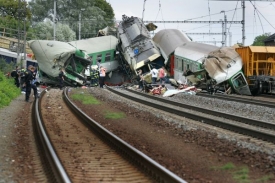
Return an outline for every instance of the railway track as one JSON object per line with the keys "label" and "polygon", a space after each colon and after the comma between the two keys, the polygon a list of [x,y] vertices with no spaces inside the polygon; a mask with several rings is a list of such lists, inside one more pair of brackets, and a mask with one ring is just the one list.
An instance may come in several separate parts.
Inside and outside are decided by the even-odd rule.
{"label": "railway track", "polygon": [[[274,123],[256,120],[249,118],[242,117],[220,112],[198,107],[193,106],[172,101],[150,95],[133,90],[129,89],[121,89],[123,88],[117,89],[108,87],[109,90],[119,95],[134,101],[153,107],[157,109],[161,110],[177,115],[192,119],[200,122],[205,123],[222,128],[242,134],[255,138],[263,140],[268,142],[275,143],[275,134],[274,136],[275,125]],[[148,99],[156,101],[154,102],[148,100]]]}
{"label": "railway track", "polygon": [[44,165],[50,182],[170,182],[186,182],[159,164],[108,131],[96,122],[79,110],[71,101],[67,95],[67,91],[64,91],[61,98],[61,91],[55,89],[55,92],[44,90],[39,100],[36,100],[33,106],[33,121],[39,147],[40,151],[44,153]]}
{"label": "railway track", "polygon": [[275,108],[275,98],[272,99],[274,99],[273,102],[271,101],[266,100],[267,98],[265,100],[261,100],[250,97],[249,98],[245,98],[241,96],[228,95],[220,94],[211,95],[207,93],[199,93],[196,95],[211,98],[217,98],[219,99],[231,101],[244,103],[247,104],[258,105],[271,108]]}

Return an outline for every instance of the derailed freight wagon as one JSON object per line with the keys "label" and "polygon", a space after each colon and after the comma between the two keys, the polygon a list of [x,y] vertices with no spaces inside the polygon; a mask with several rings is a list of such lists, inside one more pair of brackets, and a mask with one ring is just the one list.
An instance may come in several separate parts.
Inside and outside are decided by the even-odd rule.
{"label": "derailed freight wagon", "polygon": [[275,94],[275,47],[273,46],[246,46],[248,47],[244,47],[236,48],[236,50],[240,55],[241,56],[244,63],[243,69],[245,76],[246,76],[249,83],[249,86],[253,95],[258,95],[263,93],[270,94]]}

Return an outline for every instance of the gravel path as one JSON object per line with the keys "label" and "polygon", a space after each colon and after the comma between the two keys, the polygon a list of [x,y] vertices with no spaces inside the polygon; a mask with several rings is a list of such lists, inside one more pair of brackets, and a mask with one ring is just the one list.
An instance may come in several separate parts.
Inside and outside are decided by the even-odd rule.
{"label": "gravel path", "polygon": [[14,169],[13,165],[15,161],[11,153],[13,148],[12,146],[16,146],[13,135],[14,129],[15,131],[17,127],[16,123],[20,120],[18,117],[24,108],[26,103],[24,101],[24,95],[21,95],[10,103],[10,105],[4,108],[0,109],[0,162],[0,176],[1,178],[0,182],[13,182],[14,170]]}

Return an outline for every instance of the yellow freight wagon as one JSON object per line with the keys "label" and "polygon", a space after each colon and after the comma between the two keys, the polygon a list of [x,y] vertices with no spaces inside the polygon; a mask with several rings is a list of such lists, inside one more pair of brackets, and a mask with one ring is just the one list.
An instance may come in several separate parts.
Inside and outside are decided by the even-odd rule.
{"label": "yellow freight wagon", "polygon": [[240,55],[243,61],[243,71],[247,78],[250,85],[251,90],[254,94],[269,93],[275,93],[275,47],[271,46],[246,46],[248,47],[243,47],[235,48],[236,50]]}

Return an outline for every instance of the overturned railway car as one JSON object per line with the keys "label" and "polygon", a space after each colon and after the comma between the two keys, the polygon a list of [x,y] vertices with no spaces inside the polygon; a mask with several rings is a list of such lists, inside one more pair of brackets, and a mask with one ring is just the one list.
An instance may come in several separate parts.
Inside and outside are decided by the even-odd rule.
{"label": "overturned railway car", "polygon": [[120,53],[122,58],[126,64],[130,67],[130,72],[135,75],[137,70],[140,69],[145,73],[150,72],[150,65],[154,64],[158,67],[160,67],[165,63],[161,56],[160,52],[153,41],[148,30],[140,18],[134,17],[128,17],[124,14],[118,28],[118,36],[119,42],[117,48]]}
{"label": "overturned railway car", "polygon": [[[191,82],[198,87],[207,89],[209,86],[225,88],[230,88],[238,94],[247,95],[251,95],[251,93],[248,84],[242,71],[243,62],[240,56],[234,49],[225,47],[226,48],[220,48],[216,46],[193,42],[184,34],[177,30],[173,29],[166,29],[157,33],[153,39],[161,50],[165,53],[166,61],[167,66],[174,77],[175,80],[183,82]],[[174,43],[178,43],[176,49]]]}
{"label": "overturned railway car", "polygon": [[65,42],[54,41],[46,40],[32,40],[28,42],[28,43],[33,52],[38,63],[39,67],[40,82],[55,85],[59,83],[58,81],[59,69],[64,67],[65,71],[65,76],[64,81],[66,85],[73,86],[78,86],[85,85],[86,81],[86,78],[84,74],[86,67],[91,64],[91,60],[89,60],[89,56],[84,52]]}
{"label": "overturned railway car", "polygon": [[34,40],[27,42],[32,50],[39,65],[40,82],[49,84],[58,85],[58,76],[60,67],[65,69],[65,84],[71,86],[77,86],[88,85],[91,79],[90,77],[91,69],[98,70],[98,65],[105,67],[107,70],[107,72],[111,72],[117,69],[120,63],[115,59],[116,55],[116,47],[118,39],[113,36],[105,36],[101,37],[97,37],[83,40],[79,40],[70,42],[64,42],[44,40]]}

